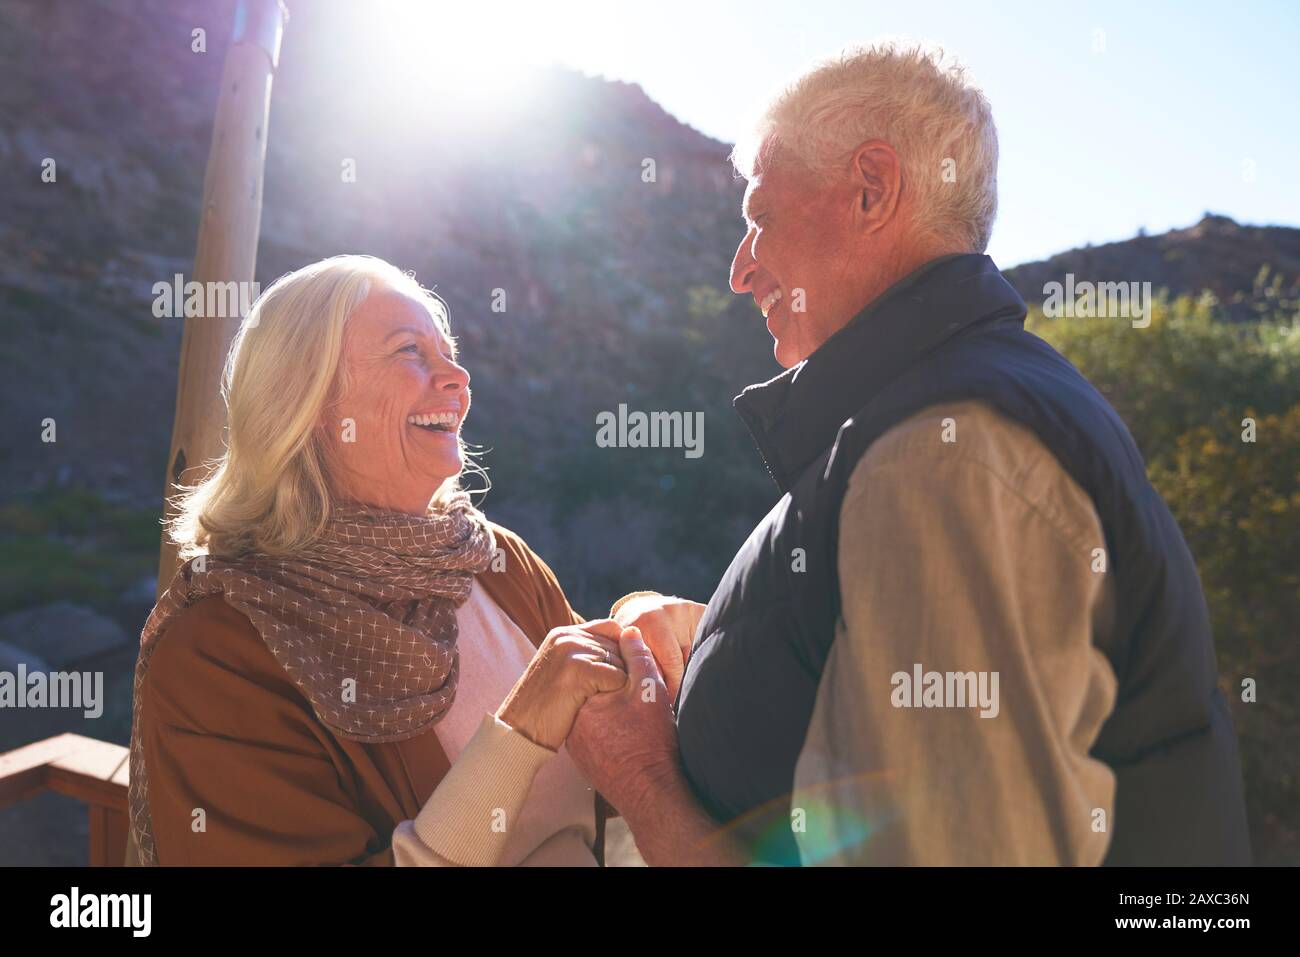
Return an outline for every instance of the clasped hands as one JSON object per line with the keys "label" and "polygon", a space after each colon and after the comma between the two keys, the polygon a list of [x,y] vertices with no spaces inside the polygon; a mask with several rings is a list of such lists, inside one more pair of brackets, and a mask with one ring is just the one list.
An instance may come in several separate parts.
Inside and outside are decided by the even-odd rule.
{"label": "clasped hands", "polygon": [[697,602],[654,594],[641,594],[616,607],[614,617],[558,628],[549,633],[525,672],[498,711],[497,717],[536,743],[555,751],[564,746],[589,783],[617,809],[626,810],[647,799],[662,778],[679,773],[675,720],[672,708],[684,675],[694,636],[705,607]]}

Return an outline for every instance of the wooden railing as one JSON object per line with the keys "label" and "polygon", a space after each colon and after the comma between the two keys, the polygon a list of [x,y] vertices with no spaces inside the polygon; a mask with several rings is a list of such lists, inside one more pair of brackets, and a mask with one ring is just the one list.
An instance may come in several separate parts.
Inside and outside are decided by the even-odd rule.
{"label": "wooden railing", "polygon": [[128,749],[122,746],[67,732],[0,755],[0,809],[49,791],[76,798],[87,805],[89,817],[89,865],[94,866],[122,866],[125,857],[128,833]]}

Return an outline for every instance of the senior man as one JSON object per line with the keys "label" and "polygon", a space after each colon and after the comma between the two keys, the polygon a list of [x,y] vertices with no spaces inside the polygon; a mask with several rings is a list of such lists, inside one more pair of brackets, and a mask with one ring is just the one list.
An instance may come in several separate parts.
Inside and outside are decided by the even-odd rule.
{"label": "senior man", "polygon": [[800,78],[771,104],[749,148],[737,148],[748,230],[735,255],[730,285],[758,302],[784,372],[735,400],[782,495],[738,553],[702,616],[673,710],[644,642],[624,643],[632,679],[623,691],[591,699],[568,744],[589,779],[624,815],[648,863],[1098,864],[1240,864],[1250,857],[1235,733],[1217,682],[1213,639],[1195,566],[1174,519],[1146,479],[1143,460],[1115,410],[1066,360],[1023,328],[1026,306],[985,254],[996,209],[997,137],[988,102],[956,66],[927,50],[889,45],[849,52]]}

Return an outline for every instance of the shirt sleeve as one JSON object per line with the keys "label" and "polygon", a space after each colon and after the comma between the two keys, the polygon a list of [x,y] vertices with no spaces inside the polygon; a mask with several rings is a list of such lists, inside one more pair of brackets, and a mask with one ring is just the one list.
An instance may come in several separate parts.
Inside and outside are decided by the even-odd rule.
{"label": "shirt sleeve", "polygon": [[1031,433],[992,414],[958,417],[958,442],[944,445],[938,418],[922,420],[911,436],[869,451],[855,470],[842,505],[838,559],[842,612],[796,772],[793,821],[803,863],[898,865],[1090,865],[1100,863],[1108,846],[1115,787],[1113,771],[1088,753],[1115,701],[1116,680],[1108,662],[1094,645],[1095,630],[1107,627],[1111,585],[1096,557],[1103,533],[1091,501]]}
{"label": "shirt sleeve", "polygon": [[520,813],[537,772],[556,753],[527,739],[493,715],[485,714],[482,723],[414,819],[399,823],[391,837],[395,865],[399,866],[496,866],[502,862],[511,828]]}

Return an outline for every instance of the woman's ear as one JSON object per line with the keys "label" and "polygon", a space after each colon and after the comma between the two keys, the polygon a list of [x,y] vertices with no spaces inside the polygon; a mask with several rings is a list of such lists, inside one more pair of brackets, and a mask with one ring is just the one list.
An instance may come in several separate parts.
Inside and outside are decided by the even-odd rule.
{"label": "woman's ear", "polygon": [[872,233],[887,225],[896,213],[901,187],[901,165],[894,149],[883,140],[870,140],[863,143],[854,151],[851,169],[858,202],[857,217],[864,232]]}

